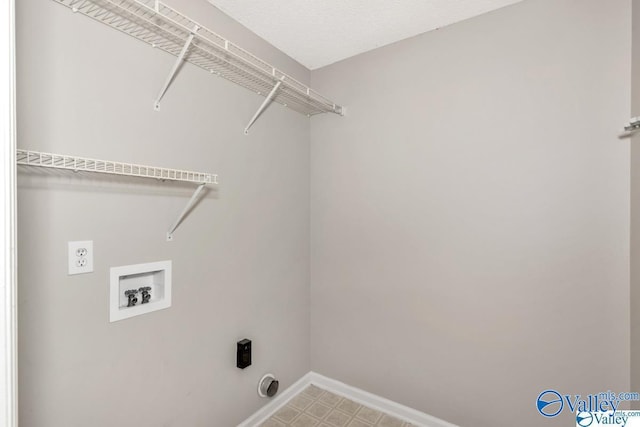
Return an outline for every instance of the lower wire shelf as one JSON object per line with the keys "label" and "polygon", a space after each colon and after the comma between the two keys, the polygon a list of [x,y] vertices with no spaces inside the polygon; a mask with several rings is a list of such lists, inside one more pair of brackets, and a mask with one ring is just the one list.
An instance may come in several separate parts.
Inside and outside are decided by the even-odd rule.
{"label": "lower wire shelf", "polygon": [[30,150],[18,149],[16,155],[18,165],[57,169],[115,175],[148,178],[173,181],[194,183],[198,185],[191,198],[169,230],[166,235],[167,241],[173,240],[173,234],[190,210],[195,206],[201,193],[206,185],[218,185],[218,175],[209,173],[182,170],[103,160],[67,155],[48,153]]}

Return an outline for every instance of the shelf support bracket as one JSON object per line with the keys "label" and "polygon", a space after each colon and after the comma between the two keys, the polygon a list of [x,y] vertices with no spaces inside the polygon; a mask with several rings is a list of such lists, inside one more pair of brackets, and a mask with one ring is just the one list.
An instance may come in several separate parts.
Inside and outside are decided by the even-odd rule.
{"label": "shelf support bracket", "polygon": [[202,183],[197,187],[192,196],[185,207],[176,220],[167,233],[166,237],[167,241],[173,241],[173,234],[180,224],[196,203],[200,194],[206,185],[206,183]]}
{"label": "shelf support bracket", "polygon": [[621,139],[628,138],[632,137],[635,133],[640,132],[640,116],[636,117],[631,118],[628,125],[624,127],[624,132],[618,136]]}
{"label": "shelf support bracket", "polygon": [[640,130],[640,117],[635,117],[631,119],[630,120],[629,125],[625,127],[625,131],[628,132],[635,132],[639,130]]}
{"label": "shelf support bracket", "polygon": [[189,47],[191,44],[197,31],[199,30],[199,26],[195,26],[186,41],[164,84],[158,96],[155,101],[154,108],[157,112],[160,108],[160,102],[174,78],[184,59]]}
{"label": "shelf support bracket", "polygon": [[251,127],[271,102],[282,83],[284,79],[284,75],[275,85],[256,112],[244,130],[244,134],[248,136],[249,130]]}

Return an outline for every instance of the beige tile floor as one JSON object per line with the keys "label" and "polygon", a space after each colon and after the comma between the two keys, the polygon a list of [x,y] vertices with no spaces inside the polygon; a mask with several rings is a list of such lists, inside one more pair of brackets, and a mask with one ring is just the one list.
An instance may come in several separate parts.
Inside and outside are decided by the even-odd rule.
{"label": "beige tile floor", "polygon": [[413,425],[324,390],[315,386],[311,385],[290,400],[284,407],[279,410],[269,419],[260,427],[395,427],[408,427]]}

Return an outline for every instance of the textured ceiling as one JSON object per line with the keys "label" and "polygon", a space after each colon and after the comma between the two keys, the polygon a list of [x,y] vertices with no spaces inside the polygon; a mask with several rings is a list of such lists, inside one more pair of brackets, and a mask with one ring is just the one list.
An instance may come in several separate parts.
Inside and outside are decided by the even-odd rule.
{"label": "textured ceiling", "polygon": [[215,6],[308,68],[315,69],[370,50],[515,3],[522,0],[270,0],[208,0]]}

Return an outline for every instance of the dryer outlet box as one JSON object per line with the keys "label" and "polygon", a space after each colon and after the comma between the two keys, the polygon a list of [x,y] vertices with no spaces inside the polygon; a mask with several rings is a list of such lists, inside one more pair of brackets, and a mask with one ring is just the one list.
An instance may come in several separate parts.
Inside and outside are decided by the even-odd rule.
{"label": "dryer outlet box", "polygon": [[237,342],[237,367],[241,369],[245,369],[246,367],[250,366],[252,362],[251,353],[251,341],[247,339],[242,340]]}

